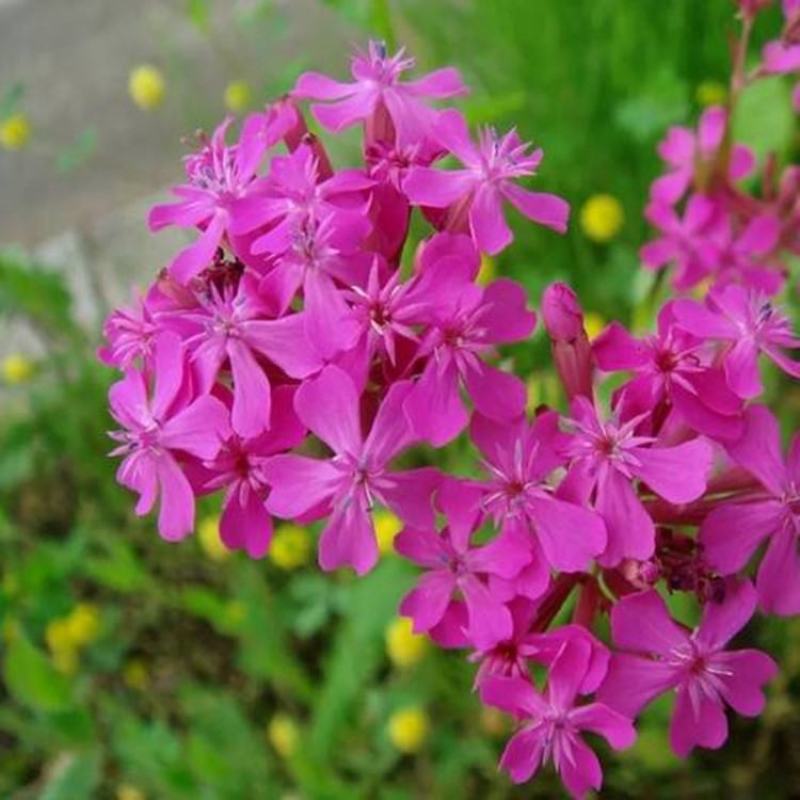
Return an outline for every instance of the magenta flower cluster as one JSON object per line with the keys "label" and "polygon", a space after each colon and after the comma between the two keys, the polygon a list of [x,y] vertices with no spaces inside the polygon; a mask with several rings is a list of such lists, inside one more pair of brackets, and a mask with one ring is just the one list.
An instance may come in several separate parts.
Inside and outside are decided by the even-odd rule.
{"label": "magenta flower cluster", "polygon": [[[648,215],[662,233],[642,254],[652,268],[671,264],[677,292],[708,282],[704,301],[677,296],[661,307],[655,332],[639,339],[615,321],[590,344],[577,298],[566,284],[552,284],[541,299],[541,313],[569,407],[526,414],[526,385],[499,358],[498,347],[528,340],[538,322],[521,285],[505,278],[479,282],[480,255],[498,253],[513,241],[507,213],[563,233],[570,211],[564,199],[523,187],[544,157],[512,131],[471,134],[461,112],[434,104],[466,92],[457,70],[444,69],[408,81],[413,60],[375,43],[353,59],[349,83],[307,72],[288,96],[244,120],[237,142],[228,143],[229,119],[186,160],[186,183],[175,188],[176,202],[152,209],[150,227],[180,226],[197,233],[135,304],[110,315],[101,357],[125,375],[109,392],[121,484],[138,494],[137,514],[159,505],[158,528],[164,539],[179,540],[193,532],[196,496],[224,492],[221,538],[257,559],[269,550],[273,517],[322,525],[318,562],[325,571],[348,566],[363,575],[378,561],[372,511],[387,507],[403,521],[394,548],[422,570],[399,610],[442,648],[464,648],[478,667],[475,687],[482,702],[511,714],[519,724],[500,761],[515,782],[525,782],[550,761],[573,798],[600,787],[603,775],[590,738],[599,734],[616,750],[633,745],[638,713],[660,694],[675,695],[670,744],[681,757],[696,747],[719,748],[727,738],[726,708],[750,717],[764,709],[763,688],[778,669],[769,655],[728,645],[758,610],[783,615],[800,613],[800,436],[783,458],[776,418],[762,402],[760,368],[765,358],[796,378],[800,367],[788,353],[800,343],[772,299],[785,281],[784,254],[797,251],[792,172],[757,200],[742,193],[738,182],[757,167],[750,152],[729,142],[728,114],[722,108],[706,111],[698,132],[674,128],[661,148],[668,170],[654,185]],[[299,102],[309,100],[315,122],[332,134],[357,125],[364,135],[360,167],[336,170],[322,141],[309,131]],[[424,456],[465,435],[479,452],[479,465],[469,477],[445,474]],[[703,616],[693,630],[672,618],[664,591],[696,595]],[[410,221],[418,215],[431,230],[411,254]],[[603,614],[610,614],[611,643],[600,642],[592,627]],[[598,390],[609,380],[616,388],[606,409]],[[765,542],[752,584],[746,571]],[[545,680],[534,680],[531,665],[542,665]],[[777,43],[788,60],[796,45]]]}

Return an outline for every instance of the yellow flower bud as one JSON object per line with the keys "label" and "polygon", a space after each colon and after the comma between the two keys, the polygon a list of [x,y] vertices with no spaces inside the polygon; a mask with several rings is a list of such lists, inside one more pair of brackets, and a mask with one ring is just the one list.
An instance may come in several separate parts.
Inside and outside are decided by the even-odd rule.
{"label": "yellow flower bud", "polygon": [[428,647],[428,641],[426,636],[414,634],[412,621],[405,617],[398,617],[390,623],[385,632],[386,647],[389,658],[394,665],[400,668],[408,668],[419,662],[424,656]]}
{"label": "yellow flower bud", "polygon": [[21,354],[10,354],[4,358],[0,364],[0,372],[5,383],[11,385],[21,384],[27,382],[33,375],[35,368],[33,362]]}
{"label": "yellow flower bud", "polygon": [[128,91],[133,102],[140,108],[144,110],[152,110],[161,105],[164,99],[166,88],[165,80],[160,70],[151,65],[139,65],[130,72],[128,83]]}
{"label": "yellow flower bud", "polygon": [[280,568],[288,571],[304,566],[309,562],[312,554],[312,543],[311,536],[307,529],[291,523],[285,523],[276,528],[272,542],[270,546],[269,555],[274,564]]}
{"label": "yellow flower bud", "polygon": [[146,795],[141,790],[134,786],[129,784],[120,784],[116,790],[116,800],[146,800]]}
{"label": "yellow flower bud", "polygon": [[31,126],[28,117],[23,113],[19,112],[12,115],[0,122],[0,147],[6,150],[15,151],[23,149],[29,141],[31,134]]}
{"label": "yellow flower bud", "polygon": [[378,509],[373,514],[373,519],[377,543],[379,551],[383,556],[394,552],[393,544],[395,536],[399,533],[403,526],[399,518],[393,513],[387,509]]}
{"label": "yellow flower bud", "polygon": [[205,554],[213,561],[223,561],[231,554],[220,538],[219,525],[220,519],[219,515],[205,516],[199,523],[197,529],[198,539],[201,547]]}
{"label": "yellow flower bud", "polygon": [[67,628],[67,634],[73,646],[81,647],[96,639],[100,631],[100,624],[101,618],[99,609],[95,605],[87,603],[79,603],[64,621]]}
{"label": "yellow flower bud", "polygon": [[56,670],[66,675],[71,675],[76,672],[78,665],[78,650],[73,646],[67,646],[52,652],[52,660]]}
{"label": "yellow flower bud", "polygon": [[712,80],[706,80],[698,84],[695,93],[695,98],[698,104],[703,107],[718,105],[724,105],[727,101],[728,92],[726,87],[718,81]]}
{"label": "yellow flower bud", "polygon": [[271,745],[280,756],[284,758],[289,758],[295,752],[299,739],[299,730],[295,721],[288,715],[284,713],[277,713],[270,721],[267,727],[267,737]]}
{"label": "yellow flower bud", "polygon": [[49,648],[52,653],[73,648],[73,642],[67,618],[52,620],[47,626],[45,632],[45,640]]}
{"label": "yellow flower bud", "polygon": [[395,748],[404,753],[410,754],[418,752],[422,747],[427,736],[429,727],[428,717],[424,710],[418,707],[408,707],[397,711],[391,715],[388,725],[388,735]]}
{"label": "yellow flower bud", "polygon": [[136,658],[132,658],[123,666],[122,676],[124,683],[131,689],[138,691],[144,691],[150,684],[150,675],[147,666],[143,660]]}
{"label": "yellow flower bud", "polygon": [[248,82],[241,80],[230,82],[225,89],[224,96],[224,102],[227,109],[234,113],[239,113],[245,110],[251,105],[252,99],[252,92]]}
{"label": "yellow flower bud", "polygon": [[605,327],[605,319],[599,314],[595,312],[589,311],[584,313],[584,328],[589,340],[595,339],[602,331]]}
{"label": "yellow flower bud", "polygon": [[477,276],[477,283],[483,286],[488,285],[496,276],[497,272],[495,260],[490,256],[482,253],[479,272]]}
{"label": "yellow flower bud", "polygon": [[589,239],[598,243],[606,243],[613,239],[620,231],[624,223],[624,211],[620,203],[614,196],[607,194],[597,194],[589,198],[581,208],[580,219],[581,228]]}

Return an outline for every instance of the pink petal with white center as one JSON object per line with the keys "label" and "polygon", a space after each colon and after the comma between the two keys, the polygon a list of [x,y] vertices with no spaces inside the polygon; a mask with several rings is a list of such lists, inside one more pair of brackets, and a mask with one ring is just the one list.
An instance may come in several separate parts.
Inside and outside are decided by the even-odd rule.
{"label": "pink petal with white center", "polygon": [[285,519],[295,518],[310,510],[331,497],[342,484],[342,473],[329,462],[295,455],[278,455],[269,458],[264,463],[262,469],[266,481],[272,487],[267,503],[267,508],[270,513]]}
{"label": "pink petal with white center", "polygon": [[241,324],[243,337],[247,344],[270,359],[292,378],[299,379],[305,378],[319,371],[323,365],[322,357],[306,336],[305,311],[272,320],[250,320]]}
{"label": "pink petal with white center", "polygon": [[565,711],[572,708],[585,675],[588,670],[592,652],[591,644],[583,638],[573,637],[564,641],[560,648],[558,653],[549,668],[547,682],[547,695],[550,705],[558,711]]}
{"label": "pink petal with white center", "polygon": [[477,649],[483,650],[491,647],[502,641],[507,640],[512,634],[512,620],[509,610],[493,596],[486,585],[473,575],[465,575],[460,580],[458,585],[463,594],[467,608],[469,621],[468,630],[468,636]]}
{"label": "pink petal with white center", "polygon": [[798,533],[788,526],[773,536],[759,570],[756,583],[761,605],[765,611],[783,616],[790,616],[800,613],[800,548]]}
{"label": "pink petal with white center", "polygon": [[628,479],[613,468],[608,470],[606,477],[598,482],[595,508],[605,521],[607,529],[607,546],[598,560],[604,567],[616,566],[625,558],[645,560],[651,557],[655,549],[655,527]]}
{"label": "pink petal with white center", "polygon": [[233,378],[233,405],[231,417],[233,429],[245,438],[251,438],[262,432],[270,423],[271,399],[271,387],[265,372],[255,358],[250,348],[241,339],[231,338],[227,346]]}
{"label": "pink petal with white center", "polygon": [[358,575],[364,575],[372,569],[377,562],[379,554],[371,516],[355,497],[350,496],[343,501],[339,508],[335,509],[321,535],[319,542],[319,563],[322,570],[329,571],[346,566],[352,567]]}
{"label": "pink petal with white center", "polygon": [[733,392],[743,399],[755,398],[762,393],[763,389],[758,363],[759,349],[755,342],[751,339],[741,338],[727,353],[724,363],[725,372],[728,383]]}
{"label": "pink petal with white center", "polygon": [[560,571],[571,572],[581,572],[587,569],[592,559],[599,555],[605,549],[607,541],[606,527],[599,515],[579,506],[550,497],[531,500],[533,522],[536,533],[545,555],[552,567]]}
{"label": "pink petal with white center", "polygon": [[224,233],[227,222],[227,212],[217,211],[209,222],[206,228],[194,243],[181,251],[171,264],[169,270],[172,277],[179,283],[184,285],[210,265]]}
{"label": "pink petal with white center", "polygon": [[613,608],[611,615],[611,624],[614,643],[617,647],[636,652],[653,653],[664,656],[669,656],[673,650],[687,643],[689,636],[686,630],[673,621],[663,600],[654,589],[624,596]]}
{"label": "pink petal with white center", "polygon": [[219,452],[222,440],[229,434],[228,412],[225,406],[214,397],[206,396],[197,399],[190,405],[168,420],[162,427],[159,438],[160,445],[165,448],[184,451],[204,460],[213,459]]}
{"label": "pink petal with white center", "polygon": [[403,182],[402,189],[411,204],[434,208],[446,208],[452,205],[470,193],[476,184],[475,176],[470,172],[465,170],[441,170],[424,167],[412,167]]}
{"label": "pink petal with white center", "polygon": [[396,552],[419,566],[426,567],[432,569],[441,567],[447,561],[448,553],[444,546],[442,537],[432,529],[428,528],[417,529],[410,527],[406,527],[394,538],[394,547]]}
{"label": "pink petal with white center", "polygon": [[570,722],[581,730],[587,730],[600,735],[616,750],[625,749],[633,745],[636,739],[636,731],[630,718],[601,703],[593,703],[575,709],[569,716]]}
{"label": "pink petal with white center", "polygon": [[679,504],[692,502],[700,497],[705,491],[708,477],[713,461],[713,449],[706,440],[698,438],[673,447],[655,447],[637,448],[636,457],[640,463],[635,469],[636,474],[657,494],[672,503]]}
{"label": "pink petal with white center", "polygon": [[713,665],[721,672],[722,695],[727,703],[738,713],[744,716],[755,717],[763,712],[766,702],[763,690],[763,686],[777,676],[779,670],[774,660],[761,651],[749,649],[719,653],[714,659]]}
{"label": "pink petal with white center", "polygon": [[679,671],[667,664],[647,657],[624,653],[614,653],[611,658],[607,675],[597,692],[597,700],[618,711],[628,717],[633,718],[645,707],[657,697],[673,688],[679,680]]}
{"label": "pink petal with white center", "polygon": [[158,478],[160,486],[160,508],[158,518],[158,529],[161,536],[168,541],[178,541],[190,534],[194,528],[195,502],[191,485],[179,466],[171,456],[166,456],[159,459],[157,463]]}
{"label": "pink petal with white center", "polygon": [[593,343],[592,349],[599,368],[605,371],[631,370],[644,366],[648,359],[648,349],[644,344],[635,338],[619,322],[612,322],[597,338]]}
{"label": "pink petal with white center", "polygon": [[509,279],[501,278],[492,282],[484,291],[483,300],[485,310],[481,315],[481,323],[487,327],[486,341],[494,343],[507,343],[519,341],[530,335],[536,324],[536,314],[527,309],[527,292],[518,282]]}
{"label": "pink petal with white center", "polygon": [[338,454],[358,455],[362,448],[362,435],[359,414],[359,396],[350,376],[336,366],[328,366],[316,378],[306,381],[298,390],[295,397],[295,410],[303,423]]}
{"label": "pink petal with white center", "polygon": [[327,105],[321,104],[312,104],[311,109],[313,115],[322,127],[333,133],[337,133],[370,116],[374,111],[380,96],[378,89],[370,91],[361,91],[346,98]]}
{"label": "pink petal with white center", "polygon": [[705,338],[734,339],[738,338],[739,332],[735,325],[723,316],[713,311],[706,306],[695,301],[686,299],[677,299],[672,304],[672,309],[678,326],[699,338]]}
{"label": "pink petal with white center", "polygon": [[441,447],[457,436],[467,426],[468,416],[460,397],[458,375],[454,362],[437,363],[436,357],[432,357],[428,362],[419,380],[406,400],[404,409],[411,426],[416,436],[429,442],[435,447]]}
{"label": "pink petal with white center", "polygon": [[729,580],[725,586],[725,594],[721,603],[711,599],[705,604],[702,618],[694,637],[696,641],[711,650],[720,650],[745,626],[752,616],[756,607],[757,593],[748,580],[739,581]]}
{"label": "pink petal with white center", "polygon": [[563,234],[567,230],[570,212],[570,205],[560,197],[554,194],[533,192],[516,185],[508,183],[504,185],[502,192],[507,199],[527,218],[539,224]]}
{"label": "pink petal with white center", "polygon": [[692,702],[689,689],[683,685],[678,690],[669,733],[671,747],[676,754],[683,758],[687,757],[695,745],[711,749],[719,749],[727,738],[728,727],[724,710],[720,702],[716,702],[699,691],[696,703]]}
{"label": "pink petal with white center", "polygon": [[463,377],[467,389],[477,411],[486,416],[499,421],[511,421],[524,412],[526,400],[525,386],[519,378],[482,362],[478,362],[475,366],[469,369]]}
{"label": "pink petal with white center", "polygon": [[385,480],[387,485],[381,487],[381,493],[387,504],[406,524],[417,526],[433,526],[435,521],[432,503],[432,496],[441,483],[442,475],[436,468],[425,467],[416,469],[391,473]]}
{"label": "pink petal with white center", "polygon": [[315,72],[306,72],[299,76],[291,92],[292,96],[303,99],[328,100],[337,100],[353,94],[356,89],[355,84],[339,82],[323,74]]}
{"label": "pink petal with white center", "polygon": [[546,711],[547,705],[543,697],[529,681],[514,677],[507,677],[496,675],[489,675],[482,681],[479,688],[481,699],[483,703],[520,718],[533,716],[537,716]]}
{"label": "pink petal with white center", "polygon": [[735,443],[728,445],[727,450],[735,462],[756,477],[773,495],[780,496],[785,491],[787,475],[781,451],[781,441],[778,421],[766,406],[757,405],[749,407],[745,413],[745,428],[743,434]]}
{"label": "pink petal with white center", "polygon": [[[500,761],[500,767],[506,770],[514,783],[519,784],[529,781],[536,773],[541,765],[546,743],[545,736],[543,732],[534,728],[533,730],[524,729],[514,735],[507,744]],[[492,680],[501,680],[501,678],[492,678]]]}
{"label": "pink petal with white center", "polygon": [[422,97],[428,97],[436,99],[443,99],[467,93],[468,89],[457,69],[450,67],[436,70],[416,80],[403,83],[403,91]]}
{"label": "pink petal with white center", "polygon": [[726,503],[716,508],[704,519],[700,531],[700,541],[703,547],[704,558],[711,567],[722,575],[728,575],[737,572],[747,564],[758,546],[764,539],[778,529],[784,517],[784,509],[778,501],[768,499],[749,503]]}
{"label": "pink petal with white center", "polygon": [[399,613],[413,620],[413,629],[415,633],[427,632],[439,622],[444,615],[456,585],[455,578],[449,571],[439,570],[423,573],[416,585],[402,600],[399,607]]}
{"label": "pink petal with white center", "polygon": [[244,494],[246,502],[242,503],[242,493],[235,490],[224,506],[220,522],[220,538],[229,550],[244,550],[252,558],[259,559],[267,554],[272,536],[272,520],[266,510],[263,502],[254,491],[249,491]]}
{"label": "pink petal with white center", "polygon": [[478,187],[473,196],[469,214],[470,231],[478,249],[489,255],[494,255],[498,253],[511,243],[513,236],[504,216],[501,196],[495,188],[487,183]]}
{"label": "pink petal with white center", "polygon": [[557,763],[558,772],[566,788],[573,798],[583,798],[591,789],[598,790],[602,787],[602,771],[600,763],[594,752],[579,737],[574,737],[570,744],[570,754],[562,756]]}

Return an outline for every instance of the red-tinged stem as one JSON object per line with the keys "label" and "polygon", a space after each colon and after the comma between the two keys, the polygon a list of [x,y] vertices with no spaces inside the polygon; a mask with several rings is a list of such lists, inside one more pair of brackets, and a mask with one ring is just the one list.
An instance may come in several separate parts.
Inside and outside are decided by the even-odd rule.
{"label": "red-tinged stem", "polygon": [[531,625],[531,632],[542,632],[546,630],[561,609],[574,588],[582,579],[581,575],[571,573],[559,575],[552,587],[544,597],[540,605],[536,616]]}
{"label": "red-tinged stem", "polygon": [[586,628],[591,629],[594,618],[602,606],[604,599],[599,589],[597,580],[593,577],[583,583],[579,591],[578,598],[573,614],[573,622],[576,624]]}

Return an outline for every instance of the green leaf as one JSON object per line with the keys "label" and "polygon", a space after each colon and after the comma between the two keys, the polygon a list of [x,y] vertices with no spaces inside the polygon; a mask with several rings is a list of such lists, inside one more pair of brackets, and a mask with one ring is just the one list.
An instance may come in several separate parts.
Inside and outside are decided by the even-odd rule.
{"label": "green leaf", "polygon": [[772,152],[784,156],[790,146],[795,126],[795,116],[792,109],[789,87],[781,77],[759,79],[744,91],[737,106],[733,123],[733,135],[735,140],[749,146],[760,160]]}
{"label": "green leaf", "polygon": [[92,752],[79,754],[66,753],[59,756],[54,765],[42,792],[39,796],[40,800],[74,800],[74,798],[87,798],[92,797],[100,782],[101,775],[99,754]]}
{"label": "green leaf", "polygon": [[210,24],[211,0],[187,0],[186,5],[186,12],[190,22],[194,25],[201,31],[205,33],[209,30]]}
{"label": "green leaf", "polygon": [[96,148],[97,144],[97,134],[95,128],[86,128],[76,139],[73,143],[64,149],[57,155],[56,162],[57,170],[62,173],[67,173],[75,170],[88,160]]}
{"label": "green leaf", "polygon": [[57,672],[45,655],[37,648],[20,632],[9,645],[4,662],[4,678],[10,692],[22,703],[40,711],[58,711],[66,709],[70,706],[72,695],[71,684],[65,676]]}
{"label": "green leaf", "polygon": [[14,114],[24,94],[24,87],[21,81],[13,84],[5,91],[0,99],[0,121]]}

